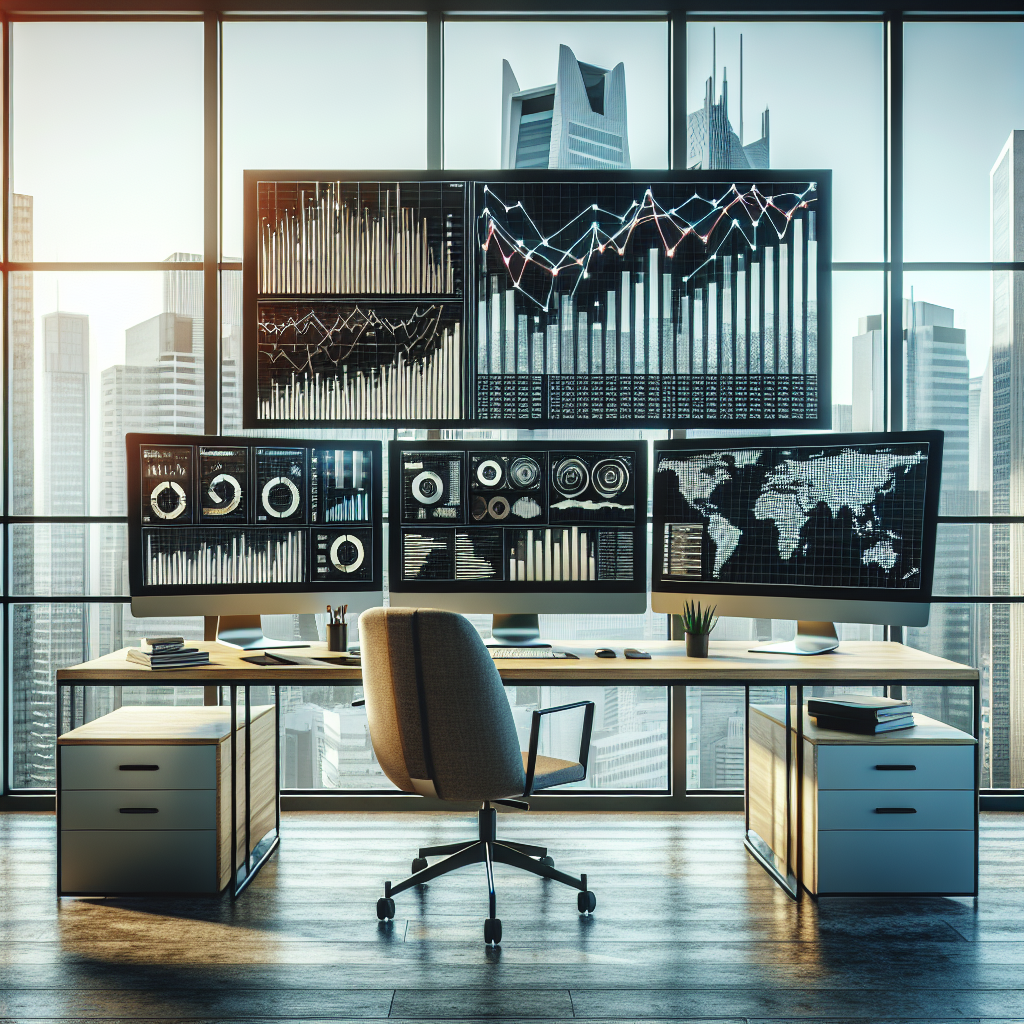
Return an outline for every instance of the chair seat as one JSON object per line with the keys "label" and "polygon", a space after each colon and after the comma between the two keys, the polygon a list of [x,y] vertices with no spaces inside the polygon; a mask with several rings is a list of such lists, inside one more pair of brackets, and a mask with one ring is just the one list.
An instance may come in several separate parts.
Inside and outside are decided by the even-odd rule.
{"label": "chair seat", "polygon": [[[581,763],[546,756],[538,754],[536,762],[535,778],[533,787],[534,791],[568,783],[579,781],[585,778],[585,771]],[[527,752],[522,752],[524,771],[526,770],[528,758]]]}

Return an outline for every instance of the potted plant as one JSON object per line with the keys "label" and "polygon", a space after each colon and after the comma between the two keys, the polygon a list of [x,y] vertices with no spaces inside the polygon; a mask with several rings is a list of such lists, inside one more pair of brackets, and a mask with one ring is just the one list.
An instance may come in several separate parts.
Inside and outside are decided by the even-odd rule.
{"label": "potted plant", "polygon": [[686,653],[688,657],[708,657],[710,633],[718,622],[718,618],[715,614],[716,607],[701,609],[700,603],[685,602],[681,617],[686,640]]}

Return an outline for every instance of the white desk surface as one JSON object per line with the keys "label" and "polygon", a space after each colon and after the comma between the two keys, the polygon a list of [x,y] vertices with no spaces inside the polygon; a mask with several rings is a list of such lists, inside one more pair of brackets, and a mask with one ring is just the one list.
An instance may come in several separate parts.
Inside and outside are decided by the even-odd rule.
{"label": "white desk surface", "polygon": [[[806,684],[909,683],[976,684],[979,671],[900,644],[880,641],[843,641],[837,651],[812,657],[749,652],[751,641],[712,641],[709,659],[687,658],[683,641],[632,641],[609,644],[618,656],[613,659],[596,658],[590,645],[554,643],[557,648],[579,654],[579,660],[527,659],[497,659],[495,663],[505,682],[543,681],[553,684],[579,682],[646,682],[666,684],[768,684],[789,682]],[[187,685],[256,684],[290,680],[359,684],[360,667],[262,666],[248,664],[241,659],[261,652],[242,652],[216,642],[200,641],[188,644],[211,652],[211,666],[155,671],[128,661],[124,649],[75,667],[57,671],[58,684],[101,682],[115,685],[139,682]],[[289,653],[306,656],[327,655],[326,645],[313,643],[307,648],[290,649]],[[651,652],[651,660],[629,660],[621,655],[625,645]]]}

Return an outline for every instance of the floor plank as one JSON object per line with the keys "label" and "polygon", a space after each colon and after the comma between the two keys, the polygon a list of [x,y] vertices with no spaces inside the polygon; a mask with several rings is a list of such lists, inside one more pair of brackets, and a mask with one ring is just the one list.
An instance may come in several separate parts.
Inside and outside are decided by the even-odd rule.
{"label": "floor plank", "polygon": [[373,908],[384,881],[404,878],[419,847],[470,839],[476,830],[473,815],[285,813],[281,848],[242,898],[55,899],[54,817],[46,814],[0,814],[0,1017],[5,1021],[303,1021],[523,1021],[660,1022],[692,1020],[721,1024],[817,1021],[883,1024],[1024,1019],[1024,855],[1024,816],[983,814],[980,899],[900,898],[789,900],[742,848],[741,814],[500,814],[498,833],[509,840],[545,845],[566,872],[587,872],[599,906],[591,919],[577,914],[574,890],[498,865],[495,874],[504,941],[498,950],[482,946],[487,894],[482,864],[399,895],[395,922],[376,922]]}

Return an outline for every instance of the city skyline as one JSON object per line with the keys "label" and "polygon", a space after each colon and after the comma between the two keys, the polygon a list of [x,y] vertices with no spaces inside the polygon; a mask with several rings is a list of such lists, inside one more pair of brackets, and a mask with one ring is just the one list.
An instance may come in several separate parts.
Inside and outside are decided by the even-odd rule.
{"label": "city skyline", "polygon": [[[1014,481],[999,476],[1001,470],[989,459],[992,476],[985,487],[984,458],[977,453],[989,451],[1006,466],[1006,454],[1019,451],[1020,438],[1015,435],[1001,436],[992,419],[1003,422],[1007,408],[1015,410],[1019,385],[1013,360],[1009,368],[989,367],[989,358],[994,345],[1017,351],[1021,327],[1017,311],[994,304],[993,287],[998,291],[1000,280],[989,273],[966,274],[913,272],[904,275],[908,299],[913,295],[912,314],[905,332],[907,356],[919,361],[907,364],[906,427],[926,425],[941,416],[944,427],[951,416],[956,422],[956,433],[967,438],[955,459],[949,453],[945,501],[961,497],[967,500],[966,507],[949,506],[949,511],[975,511],[970,502],[983,502],[990,493],[993,512],[1017,509],[1000,505],[1000,488],[1009,488],[1005,502],[1015,503]],[[63,312],[74,335],[74,317],[66,316],[74,310],[88,318],[88,366],[75,371],[90,384],[88,410],[83,419],[84,426],[101,424],[101,396],[96,384],[107,370],[135,365],[125,350],[131,345],[127,334],[167,326],[168,307],[177,301],[167,299],[169,274],[185,275],[180,282],[183,295],[191,294],[194,302],[200,277],[197,272],[177,271],[121,275],[37,273],[12,275],[11,287],[12,309],[12,338],[31,336],[33,342],[14,347],[12,369],[12,406],[29,412],[28,422],[34,422],[33,410],[44,410],[46,395],[57,395],[56,378],[45,378],[46,324],[55,322],[59,341],[61,317],[53,315]],[[935,618],[929,632],[939,638],[931,642],[927,635],[911,636],[913,642],[934,643],[933,649],[958,656],[965,643],[973,660],[980,661],[988,648],[992,665],[988,706],[984,709],[998,764],[1005,766],[1006,777],[1020,784],[1021,772],[1010,764],[1010,750],[1021,750],[1020,732],[1021,668],[1008,657],[1020,627],[1010,609],[997,605],[991,624],[974,612],[964,617],[954,605]],[[746,136],[750,135],[751,103],[772,108],[771,159],[774,166],[793,166],[799,152],[791,140],[794,127],[815,119],[814,103],[834,100],[829,89],[825,98],[809,97],[810,106],[784,102],[778,95],[796,81],[796,76],[779,75],[762,78],[757,89],[747,86]],[[837,300],[834,311],[837,319],[836,368],[852,365],[839,349],[848,346],[852,357],[856,338],[881,331],[881,323],[873,323],[881,306],[880,288],[877,301],[866,302],[862,294],[873,277],[880,282],[880,275],[837,274]],[[1000,587],[1019,586],[1020,581],[1010,577],[1014,552],[1010,530],[1002,541],[994,529],[991,550],[971,540],[966,548],[962,545],[939,568],[951,579],[962,580],[967,572],[975,586],[986,577]],[[997,210],[995,185],[984,180],[984,211],[979,217],[978,187],[970,191],[971,216],[963,215],[955,233],[963,250],[978,258],[1002,258],[989,237],[991,230],[1000,226],[989,218],[989,199]],[[31,494],[32,473],[23,471],[27,464],[47,474],[55,469],[46,444],[38,442],[33,451],[32,438],[12,433],[12,454],[16,462],[12,479],[15,506],[24,507],[25,494]],[[986,143],[968,146],[970,182],[979,185],[978,167],[983,164],[983,176],[999,166],[1001,141],[992,146],[992,125],[1005,122],[1001,94],[997,89],[978,118],[988,135]],[[855,161],[839,159],[840,173],[848,173],[852,166],[874,166],[872,129],[860,130],[865,121],[847,121],[842,153],[857,145],[862,149]],[[928,200],[930,185],[926,182],[908,188],[906,234],[909,241],[906,256],[914,259],[913,246],[930,237],[920,224],[920,209]],[[15,545],[14,580],[34,583],[51,577],[55,570],[64,571],[48,559],[34,561],[22,552],[25,544]],[[758,26],[758,39],[751,39],[749,27],[735,25],[728,28],[737,40],[741,32],[748,33],[744,60],[751,61],[753,52],[763,64],[774,53],[770,40],[773,26]],[[697,759],[705,766],[722,764],[723,779],[728,775],[730,761],[728,740],[731,716],[726,715],[723,735],[712,741],[719,747],[705,751]],[[859,197],[866,219],[860,243],[872,238],[874,171],[868,174]],[[849,218],[853,205],[837,203],[837,238],[836,259],[853,258],[843,237],[842,219]],[[690,73],[706,77],[705,56],[700,47],[702,26],[691,26],[690,46],[702,59],[689,61]],[[78,467],[82,469],[91,460],[93,484],[100,464],[98,430],[92,429],[92,444]],[[840,152],[829,130],[808,142],[813,153]],[[725,68],[738,66],[719,25],[720,60],[723,81],[726,77]],[[96,574],[95,541],[90,542],[92,549],[75,562],[75,572]],[[908,90],[908,140],[925,129],[913,116],[915,97]],[[941,384],[942,368],[954,348],[956,385]],[[191,260],[181,234],[175,236],[163,252],[173,251],[176,258]],[[945,388],[945,405],[938,407],[913,389],[926,385],[936,394]],[[852,415],[861,402],[838,388],[833,398],[841,408],[847,402]],[[928,26],[914,26],[907,41],[908,65],[918,44],[913,33],[931,31]],[[649,118],[631,118],[629,128],[650,137]],[[12,213],[12,249],[24,232],[19,229],[19,215]],[[37,471],[37,499],[40,507],[47,505],[42,477]],[[52,623],[39,619],[34,624],[39,638],[45,635]],[[824,48],[809,47],[808,59],[821,62]],[[80,632],[77,622],[68,621],[58,625],[64,632]],[[756,62],[745,70],[747,83],[757,81]],[[52,207],[40,215],[52,223],[61,217]],[[103,511],[94,485],[92,497],[92,510]],[[800,35],[800,45],[807,48],[807,41],[816,38],[813,31]],[[691,87],[689,107],[691,114],[700,93]],[[837,373],[844,387],[858,375]],[[948,183],[951,172],[941,168],[937,177]],[[201,345],[201,339],[192,338],[193,356]],[[225,281],[240,279],[240,274],[224,273]],[[1018,175],[1009,175],[1014,188],[1020,188]],[[34,199],[27,188],[22,196],[31,205]],[[32,398],[28,397],[22,378],[31,384]],[[235,216],[229,201],[226,222]],[[731,118],[735,93],[728,97]],[[80,493],[83,498],[89,491],[84,481]],[[49,669],[39,664],[40,679]],[[978,239],[984,237],[983,251],[978,250]],[[945,333],[945,341],[938,341],[936,332]],[[718,79],[712,74],[713,97]],[[827,163],[824,159],[811,161],[815,166]],[[936,244],[947,244],[945,238],[935,238]],[[30,348],[32,359],[18,359],[29,354],[25,348]],[[37,251],[34,258],[43,259],[46,255]],[[805,79],[809,72],[804,67],[800,73]],[[963,449],[970,453],[964,465]],[[37,317],[32,312],[33,304],[40,312]],[[938,323],[936,310],[944,310]],[[187,225],[175,225],[176,229],[186,230]],[[86,321],[78,319],[79,325],[85,329]],[[875,74],[871,64],[865,73]],[[227,410],[226,423],[234,413]],[[867,320],[862,331],[859,319]],[[235,327],[226,325],[229,336]],[[735,77],[728,81],[735,90]],[[865,38],[875,30],[865,29]],[[20,221],[24,225],[24,203]],[[746,630],[763,628],[756,624]],[[992,777],[995,784],[1003,777]],[[915,153],[923,147],[913,145]],[[27,239],[31,246],[31,227]],[[825,38],[825,29],[817,38]],[[60,256],[60,247],[52,250]],[[95,632],[95,620],[89,628]],[[175,333],[173,324],[167,330]],[[595,59],[589,51],[585,56]],[[710,706],[706,720],[711,718]]]}

